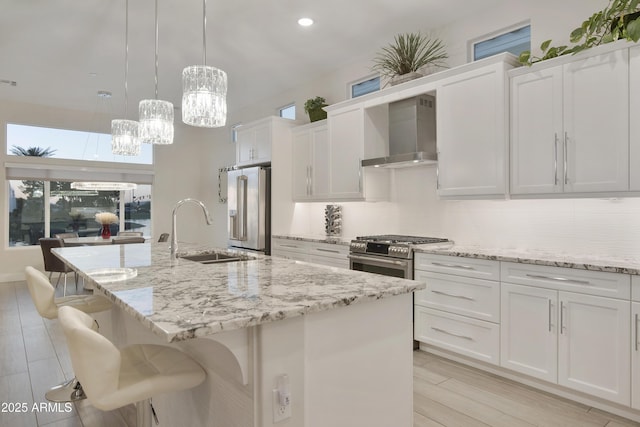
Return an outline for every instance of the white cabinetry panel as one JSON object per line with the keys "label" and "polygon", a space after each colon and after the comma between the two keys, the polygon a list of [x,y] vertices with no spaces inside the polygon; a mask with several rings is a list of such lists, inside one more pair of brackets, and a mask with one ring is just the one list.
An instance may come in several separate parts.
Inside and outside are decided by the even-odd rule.
{"label": "white cabinetry panel", "polygon": [[640,327],[640,303],[634,302],[632,305],[632,338],[631,342],[632,360],[632,399],[631,406],[635,409],[640,409],[640,331],[638,330]]}
{"label": "white cabinetry panel", "polygon": [[506,120],[505,78],[504,65],[499,64],[465,73],[447,80],[437,89],[437,135],[438,157],[438,195],[445,196],[503,195],[506,191],[506,155],[507,151],[506,134],[507,125]]}
{"label": "white cabinetry panel", "polygon": [[423,306],[497,323],[500,323],[500,286],[499,282],[420,271],[416,271],[414,279],[427,283],[427,289],[415,292],[415,303]]}
{"label": "white cabinetry panel", "polygon": [[635,191],[640,191],[640,168],[637,166],[640,165],[640,120],[636,119],[640,116],[640,45],[629,49],[629,95],[630,121],[629,125],[630,135],[630,154],[630,190]]}
{"label": "white cabinetry panel", "polygon": [[564,164],[562,108],[562,67],[555,67],[517,76],[511,79],[511,194],[535,194],[554,193],[562,191]]}
{"label": "white cabinetry panel", "polygon": [[427,308],[415,306],[415,330],[414,334],[416,340],[442,348],[493,364],[498,364],[499,358],[499,348],[500,326],[496,324]]}
{"label": "white cabinetry panel", "polygon": [[[519,73],[511,78],[511,155],[510,192],[515,195],[534,194],[615,192],[629,190],[629,77],[633,86],[634,77],[629,75],[629,56],[627,48],[592,56],[560,65],[536,64],[531,72],[524,74]],[[606,111],[599,106],[606,106]]]}
{"label": "white cabinetry panel", "polygon": [[500,360],[503,367],[554,383],[557,382],[557,291],[535,287],[515,285],[503,283],[501,290],[501,333]]}
{"label": "white cabinetry panel", "polygon": [[564,386],[625,405],[630,405],[630,311],[630,302],[626,301],[565,292],[559,292],[560,310],[558,357],[558,383]]}
{"label": "white cabinetry panel", "polygon": [[[576,192],[591,192],[628,190],[629,167],[628,163],[629,147],[629,90],[628,49],[623,49],[610,53],[596,56],[564,65],[564,100],[565,148],[567,168],[566,174],[565,191]],[[601,109],[606,107],[606,113]]]}

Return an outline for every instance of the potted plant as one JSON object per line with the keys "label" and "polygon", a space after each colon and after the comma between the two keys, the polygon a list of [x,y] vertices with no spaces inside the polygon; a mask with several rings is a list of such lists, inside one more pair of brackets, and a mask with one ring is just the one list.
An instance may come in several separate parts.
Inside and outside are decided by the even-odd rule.
{"label": "potted plant", "polygon": [[595,13],[583,22],[581,26],[572,31],[570,35],[570,42],[575,44],[571,47],[551,45],[552,40],[546,40],[540,46],[542,57],[531,56],[531,51],[523,51],[518,58],[523,65],[531,65],[536,62],[568,54],[575,54],[586,49],[602,44],[608,43],[622,39],[635,42],[640,41],[640,10],[639,6],[640,0],[610,0],[609,4],[603,9]]}
{"label": "potted plant", "polygon": [[325,98],[318,96],[307,100],[304,105],[305,112],[308,114],[311,122],[322,120],[327,118],[327,112],[322,108],[327,106]]}
{"label": "potted plant", "polygon": [[429,37],[419,33],[406,33],[396,35],[392,44],[383,48],[374,59],[374,63],[373,70],[390,79],[390,84],[393,85],[422,76],[419,71],[427,66],[446,67],[444,60],[448,58],[443,43],[440,39]]}

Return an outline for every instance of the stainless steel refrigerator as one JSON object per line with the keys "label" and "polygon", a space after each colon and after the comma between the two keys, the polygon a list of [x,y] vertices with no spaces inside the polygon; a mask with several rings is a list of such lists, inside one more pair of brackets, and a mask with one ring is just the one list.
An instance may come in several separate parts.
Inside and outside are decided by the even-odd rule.
{"label": "stainless steel refrigerator", "polygon": [[270,255],[270,241],[271,235],[270,225],[271,221],[270,214],[271,207],[270,200],[270,167],[258,166],[228,171],[228,191],[227,195],[228,211],[228,246],[264,252]]}

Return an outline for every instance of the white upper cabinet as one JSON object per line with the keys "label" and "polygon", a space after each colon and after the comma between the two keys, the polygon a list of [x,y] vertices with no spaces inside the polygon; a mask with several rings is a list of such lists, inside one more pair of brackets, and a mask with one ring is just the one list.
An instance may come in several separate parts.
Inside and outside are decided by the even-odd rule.
{"label": "white upper cabinet", "polygon": [[330,112],[328,117],[329,129],[330,157],[329,165],[330,187],[330,192],[333,199],[361,199],[363,195],[363,183],[361,161],[364,155],[364,108],[358,105],[345,110]]}
{"label": "white upper cabinet", "polygon": [[293,201],[323,200],[329,197],[329,158],[328,131],[326,121],[306,125],[296,128],[292,131],[293,149],[292,154],[293,160],[292,173]]}
{"label": "white upper cabinet", "polygon": [[[379,142],[379,138],[372,138],[377,131],[376,126],[380,124],[375,122],[379,115],[380,110],[376,107],[367,111],[361,103],[343,108],[328,111],[329,158],[329,194],[326,200],[384,200],[388,199],[390,181],[388,171],[375,168],[363,168],[360,163],[365,157],[367,145],[374,141]],[[372,151],[377,154],[376,149]],[[366,154],[372,157],[371,153]]]}
{"label": "white upper cabinet", "polygon": [[511,78],[511,194],[595,193],[625,191],[629,190],[629,62],[627,48],[612,51],[553,66],[543,63],[536,65],[528,72],[519,71]]}
{"label": "white upper cabinet", "polygon": [[507,101],[507,90],[506,69],[513,67],[507,62],[501,61],[460,74],[444,80],[437,90],[438,195],[443,196],[504,196],[506,192],[507,156]]}
{"label": "white upper cabinet", "polygon": [[511,194],[534,194],[562,192],[563,168],[562,79],[562,67],[555,67],[513,77],[511,83]]}
{"label": "white upper cabinet", "polygon": [[629,101],[630,111],[629,117],[632,118],[629,123],[630,135],[630,162],[630,191],[640,191],[640,120],[637,119],[640,115],[640,45],[629,49],[629,91],[630,97]]}
{"label": "white upper cabinet", "polygon": [[629,116],[628,49],[624,49],[596,56],[564,65],[564,110],[566,169],[565,191],[574,192],[595,192],[628,190],[629,159]]}
{"label": "white upper cabinet", "polygon": [[241,125],[237,131],[236,154],[236,162],[237,166],[244,166],[268,163],[271,162],[272,143],[276,142],[285,138],[289,138],[289,128],[296,124],[294,121],[274,116]]}

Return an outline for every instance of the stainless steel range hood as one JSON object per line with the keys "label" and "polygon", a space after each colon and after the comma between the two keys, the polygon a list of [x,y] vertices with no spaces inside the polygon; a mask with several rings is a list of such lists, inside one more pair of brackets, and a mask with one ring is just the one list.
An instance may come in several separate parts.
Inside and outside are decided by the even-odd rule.
{"label": "stainless steel range hood", "polygon": [[415,97],[395,102],[389,104],[389,156],[362,160],[362,167],[372,166],[377,167],[404,167],[437,163],[436,136],[435,97],[427,95]]}

